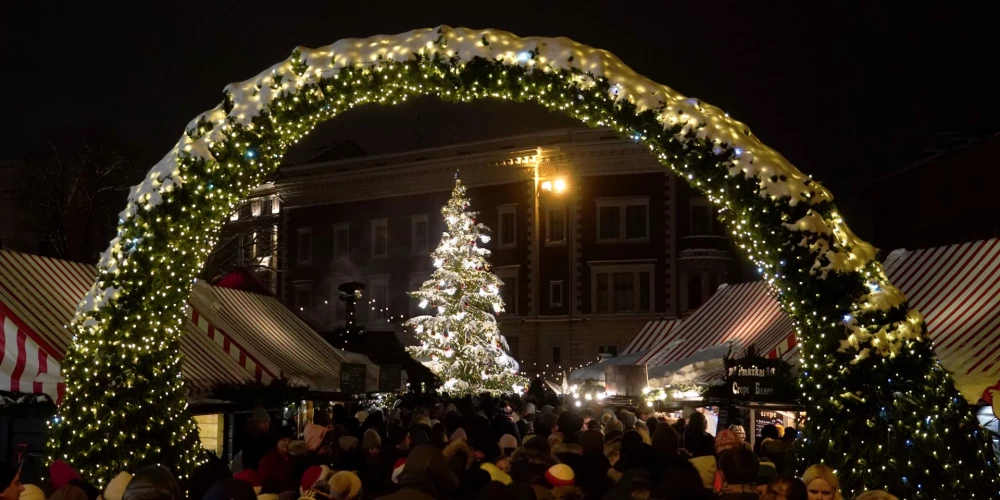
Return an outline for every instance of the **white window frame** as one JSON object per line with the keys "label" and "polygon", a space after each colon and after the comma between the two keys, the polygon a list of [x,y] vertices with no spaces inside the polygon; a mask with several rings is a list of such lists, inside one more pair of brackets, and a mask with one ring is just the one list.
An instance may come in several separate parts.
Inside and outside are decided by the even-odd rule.
{"label": "white window frame", "polygon": [[[366,290],[369,300],[367,301],[363,300],[365,306],[368,313],[368,324],[383,324],[388,323],[388,316],[394,314],[396,311],[388,311],[384,313],[378,309],[384,307],[388,307],[391,301],[390,278],[389,274],[368,276],[367,281]],[[376,287],[384,287],[386,291],[385,300],[386,304],[372,303],[368,302],[376,300]]]}
{"label": "white window frame", "polygon": [[[549,307],[563,307],[563,302],[564,288],[562,280],[549,281]],[[555,294],[556,290],[558,290],[558,294]]]}
{"label": "white window frame", "polygon": [[[612,342],[610,343],[601,344],[597,346],[597,355],[599,356],[605,353],[606,349],[610,347],[615,347],[615,352],[614,356],[617,357],[621,355],[620,347],[617,342]],[[602,348],[604,348],[605,352],[602,352]]]}
{"label": "white window frame", "polygon": [[[429,220],[427,214],[420,214],[411,216],[411,250],[414,255],[421,255],[425,253],[428,253],[430,241],[429,236]],[[416,244],[418,232],[417,228],[420,221],[425,224],[424,228],[425,233],[424,238],[425,243],[423,248],[417,248]]]}
{"label": "white window frame", "polygon": [[[349,222],[341,222],[333,225],[333,260],[349,259],[350,255],[350,226]],[[346,250],[344,255],[338,255],[337,250],[339,241],[338,234],[341,231],[346,231]]]}
{"label": "white window frame", "polygon": [[[498,248],[517,248],[517,204],[508,204],[506,205],[501,205],[497,207],[498,214],[497,231],[496,235]],[[512,225],[511,232],[513,241],[509,243],[503,242],[504,225],[503,220],[505,214],[511,214]]]}
{"label": "white window frame", "polygon": [[[313,232],[311,227],[303,227],[297,228],[296,251],[296,260],[298,264],[311,264],[313,259],[313,237],[312,239]],[[308,256],[303,259],[303,248],[307,247],[303,243],[303,237],[308,236],[309,243],[308,246]]]}
{"label": "white window frame", "polygon": [[[371,222],[371,258],[386,258],[388,255],[389,237],[387,220],[385,217],[380,219],[373,219]],[[376,239],[378,226],[384,228],[385,232],[385,247],[383,253],[376,253],[377,248]]]}
{"label": "white window frame", "polygon": [[[630,261],[603,261],[587,262],[591,269],[591,314],[604,316],[609,315],[619,315],[649,313],[655,312],[656,308],[655,285],[655,275],[656,259],[645,259]],[[631,311],[614,312],[614,288],[612,275],[616,273],[630,273],[634,273],[634,297],[633,302],[635,309]],[[608,302],[609,310],[605,312],[597,312],[597,274],[608,274]],[[642,310],[640,303],[640,282],[639,273],[649,272],[649,310]]]}
{"label": "white window frame", "polygon": [[[618,197],[598,198],[595,200],[596,204],[596,239],[597,243],[624,243],[622,242],[637,243],[648,242],[650,233],[650,221],[649,200],[649,196],[636,196],[634,197]],[[646,224],[644,237],[629,238],[627,234],[627,216],[626,218],[627,207],[631,206],[641,206],[645,207],[646,215],[645,220]],[[607,207],[618,207],[620,220],[619,225],[619,234],[617,238],[601,238],[601,209]]]}
{"label": "white window frame", "polygon": [[[311,310],[314,305],[313,302],[313,282],[293,282],[293,303],[298,312],[301,312],[311,316],[312,311]],[[309,301],[308,299],[310,309],[306,310],[304,306],[300,304],[299,297],[300,292],[308,292]]]}
{"label": "white window frame", "polygon": [[515,280],[513,291],[513,304],[505,303],[505,314],[500,316],[502,320],[505,316],[514,317],[518,316],[519,287],[519,283],[516,282],[520,280],[519,273],[521,265],[509,265],[507,266],[500,266],[492,268],[494,274],[502,281],[507,282],[506,280],[511,278]]}
{"label": "white window frame", "polygon": [[[568,237],[568,212],[565,206],[554,206],[549,208],[546,208],[545,241],[546,246],[561,246],[566,244]],[[553,225],[552,220],[552,213],[560,212],[563,216],[562,223],[562,239],[554,240],[552,237],[552,229]]]}

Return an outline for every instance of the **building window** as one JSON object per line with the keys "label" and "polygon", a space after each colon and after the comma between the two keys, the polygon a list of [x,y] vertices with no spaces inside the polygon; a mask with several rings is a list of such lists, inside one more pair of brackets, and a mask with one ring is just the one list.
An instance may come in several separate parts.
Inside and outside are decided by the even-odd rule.
{"label": "building window", "polygon": [[349,223],[339,223],[334,225],[334,258],[337,259],[348,258],[350,249],[350,238]]}
{"label": "building window", "polygon": [[712,208],[704,200],[698,199],[692,199],[690,203],[691,219],[691,236],[708,235],[713,235],[713,231]]}
{"label": "building window", "polygon": [[312,304],[312,284],[294,284],[294,306],[296,311],[308,314],[311,312]]}
{"label": "building window", "polygon": [[546,243],[565,243],[566,239],[566,210],[563,208],[547,209],[546,228]]}
{"label": "building window", "polygon": [[307,264],[311,262],[312,258],[312,228],[298,228],[297,233],[297,261],[301,264]]}
{"label": "building window", "polygon": [[602,263],[592,264],[592,310],[597,314],[620,313],[632,313],[652,311],[653,284],[652,279],[655,268],[655,262],[643,263]]}
{"label": "building window", "polygon": [[239,207],[238,212],[238,219],[242,220],[250,218],[252,215],[252,207],[250,202],[245,202]]}
{"label": "building window", "polygon": [[368,281],[367,291],[371,297],[368,304],[369,312],[369,321],[382,322],[388,321],[392,311],[389,310],[389,278],[386,274],[385,276],[371,277]]}
{"label": "building window", "polygon": [[550,307],[561,307],[563,304],[563,281],[549,281],[549,303]]}
{"label": "building window", "polygon": [[422,253],[426,253],[428,249],[428,216],[424,214],[412,216],[411,221],[411,240],[412,252],[415,254]]}
{"label": "building window", "polygon": [[508,347],[508,353],[512,358],[517,359],[519,355],[519,337],[505,337]]}
{"label": "building window", "polygon": [[275,229],[263,229],[255,234],[254,243],[254,254],[257,259],[260,260],[262,265],[266,267],[269,266],[269,262],[262,261],[271,257],[274,246],[274,239]]}
{"label": "building window", "polygon": [[516,205],[506,205],[498,207],[498,233],[499,240],[497,245],[501,248],[509,248],[516,247]]}
{"label": "building window", "polygon": [[387,219],[380,219],[372,221],[372,244],[371,242],[372,257],[383,257],[387,256]]}
{"label": "building window", "polygon": [[690,310],[695,309],[702,305],[703,300],[702,279],[701,273],[688,274],[687,286],[688,308]]}
{"label": "building window", "polygon": [[518,280],[519,266],[514,265],[512,266],[504,266],[493,268],[493,271],[502,282],[499,292],[500,296],[504,303],[504,313],[516,316],[518,313]]}
{"label": "building window", "polygon": [[618,355],[618,346],[613,344],[608,345],[598,345],[598,356],[603,357],[614,357]]}
{"label": "building window", "polygon": [[266,216],[272,215],[273,211],[273,199],[269,197],[262,199],[261,204],[261,215]]}
{"label": "building window", "polygon": [[552,363],[557,365],[561,364],[561,348],[559,347],[553,347],[552,350]]}
{"label": "building window", "polygon": [[648,197],[635,197],[633,198],[602,198],[597,200],[598,230],[597,239],[604,242],[627,241],[648,241],[649,228],[648,215]]}

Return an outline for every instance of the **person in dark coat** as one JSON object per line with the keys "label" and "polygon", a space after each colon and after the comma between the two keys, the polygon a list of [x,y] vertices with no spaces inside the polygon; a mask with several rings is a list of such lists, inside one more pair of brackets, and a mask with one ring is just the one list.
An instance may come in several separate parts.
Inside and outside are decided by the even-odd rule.
{"label": "person in dark coat", "polygon": [[530,440],[510,457],[510,476],[516,482],[531,485],[547,485],[545,474],[551,466],[557,464],[558,460],[549,452],[547,440],[537,437]]}
{"label": "person in dark coat", "polygon": [[713,496],[712,492],[706,488],[695,466],[687,460],[677,456],[670,463],[666,464],[657,488],[657,493],[665,500],[711,500]]}
{"label": "person in dark coat", "polygon": [[202,499],[210,488],[217,482],[223,479],[231,478],[232,474],[225,462],[219,458],[214,453],[210,453],[208,461],[195,468],[192,473],[189,485],[189,494],[191,499]]}
{"label": "person in dark coat", "polygon": [[431,445],[419,445],[410,452],[402,472],[399,477],[399,491],[379,498],[385,500],[450,500],[458,486],[458,479],[449,468],[441,451]]}
{"label": "person in dark coat", "polygon": [[264,456],[274,445],[273,438],[271,432],[271,419],[269,414],[263,409],[258,407],[253,409],[251,416],[247,421],[246,426],[246,435],[241,452],[242,456],[242,465],[244,470],[248,469],[257,471],[260,461]]}
{"label": "person in dark coat", "polygon": [[710,456],[715,454],[714,437],[707,433],[707,419],[701,412],[694,412],[689,418],[686,432],[684,438],[685,448],[691,453],[692,457]]}
{"label": "person in dark coat", "polygon": [[583,451],[578,463],[574,470],[577,486],[582,490],[584,500],[601,500],[605,495],[616,483],[607,475],[611,465],[604,451],[603,437],[599,431],[588,430],[580,434],[578,442]]}
{"label": "person in dark coat", "polygon": [[563,443],[576,443],[578,434],[583,431],[584,422],[584,418],[572,410],[562,412],[557,421],[558,429],[564,436]]}

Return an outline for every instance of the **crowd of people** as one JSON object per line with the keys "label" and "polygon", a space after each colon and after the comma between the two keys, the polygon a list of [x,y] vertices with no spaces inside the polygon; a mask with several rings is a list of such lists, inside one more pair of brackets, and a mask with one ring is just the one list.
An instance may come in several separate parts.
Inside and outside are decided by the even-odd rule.
{"label": "crowd of people", "polygon": [[[796,500],[839,500],[843,499],[835,471],[821,464],[810,466],[801,477],[795,477],[791,463],[797,434],[794,429],[766,426],[752,448],[740,421],[711,435],[704,414],[695,412],[686,419],[668,419],[662,414],[628,408],[540,406],[517,398],[504,399],[487,397],[413,402],[398,400],[390,407],[361,410],[351,416],[343,405],[335,405],[328,411],[316,410],[300,435],[286,426],[271,426],[271,416],[257,408],[249,419],[241,449],[230,464],[214,457],[193,472],[184,492],[166,469],[153,466],[131,474],[122,471],[101,491],[83,481],[67,464],[57,461],[50,466],[50,495],[33,485],[21,485],[16,474],[0,480],[9,485],[0,500],[301,500],[651,500],[655,499]],[[868,491],[855,498],[866,500],[895,499],[883,491]]]}

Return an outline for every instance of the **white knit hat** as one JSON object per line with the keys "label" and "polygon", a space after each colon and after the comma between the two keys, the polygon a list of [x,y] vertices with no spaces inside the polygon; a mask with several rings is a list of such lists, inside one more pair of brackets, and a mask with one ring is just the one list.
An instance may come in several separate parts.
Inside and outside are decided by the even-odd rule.
{"label": "white knit hat", "polygon": [[128,472],[122,471],[109,482],[104,491],[103,496],[105,500],[122,500],[127,486],[132,479],[132,475]]}

